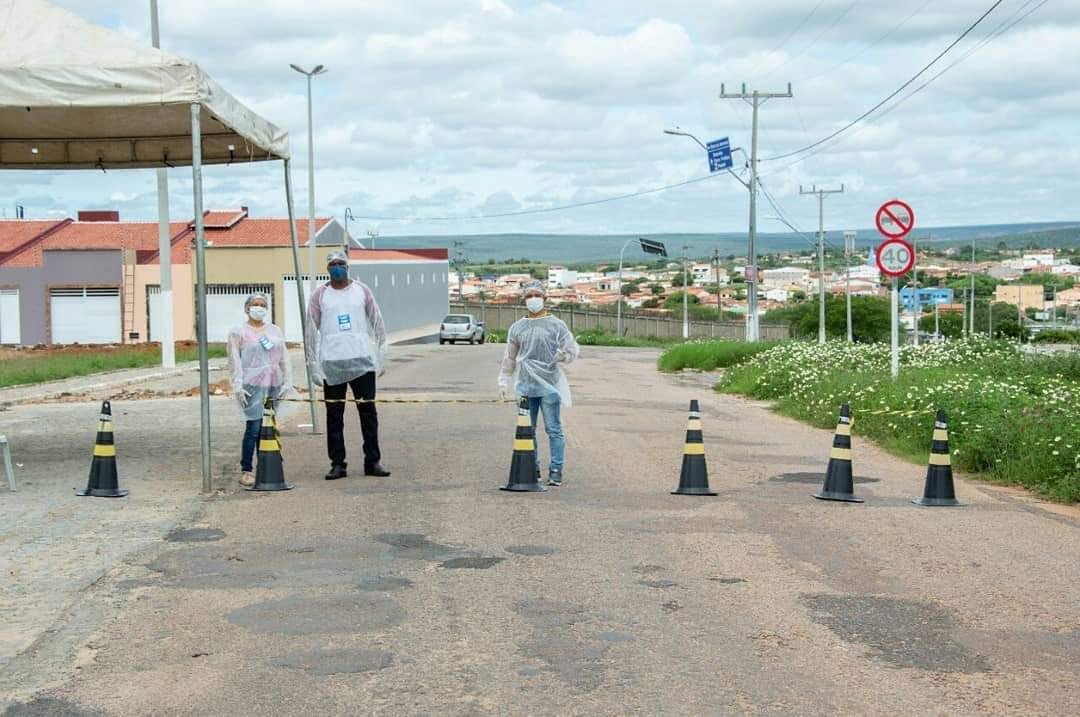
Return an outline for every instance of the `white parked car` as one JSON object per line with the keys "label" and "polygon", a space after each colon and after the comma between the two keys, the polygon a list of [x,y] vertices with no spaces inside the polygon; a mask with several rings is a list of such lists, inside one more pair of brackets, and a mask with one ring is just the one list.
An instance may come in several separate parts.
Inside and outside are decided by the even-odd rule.
{"label": "white parked car", "polygon": [[484,344],[486,337],[486,333],[483,322],[478,322],[474,315],[460,314],[452,314],[445,317],[441,324],[439,336],[439,344],[449,343],[453,344],[459,341],[467,341],[471,344]]}

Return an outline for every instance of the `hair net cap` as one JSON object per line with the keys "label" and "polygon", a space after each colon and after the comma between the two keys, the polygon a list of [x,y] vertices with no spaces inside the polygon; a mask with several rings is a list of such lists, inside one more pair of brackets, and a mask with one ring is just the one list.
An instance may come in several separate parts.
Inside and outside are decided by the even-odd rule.
{"label": "hair net cap", "polygon": [[326,257],[326,263],[329,264],[335,261],[343,261],[348,262],[348,257],[346,253],[340,250],[336,250],[328,253]]}
{"label": "hair net cap", "polygon": [[543,283],[538,280],[534,280],[525,284],[523,288],[524,292],[527,293],[530,291],[539,291],[546,296],[547,291]]}
{"label": "hair net cap", "polygon": [[246,299],[244,305],[245,312],[249,308],[253,301],[257,299],[262,299],[269,307],[270,303],[270,297],[266,293],[257,291],[249,295]]}

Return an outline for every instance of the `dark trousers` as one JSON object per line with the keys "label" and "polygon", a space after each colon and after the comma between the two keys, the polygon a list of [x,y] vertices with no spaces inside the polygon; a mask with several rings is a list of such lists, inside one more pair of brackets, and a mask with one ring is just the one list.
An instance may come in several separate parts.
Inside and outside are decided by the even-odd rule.
{"label": "dark trousers", "polygon": [[246,422],[245,432],[242,440],[241,463],[241,470],[245,471],[249,471],[253,470],[253,459],[260,436],[262,423],[262,418],[257,418]]}
{"label": "dark trousers", "polygon": [[[346,403],[326,403],[327,438],[328,455],[332,465],[347,467],[344,434],[344,415]],[[375,403],[358,403],[357,406],[361,425],[365,469],[381,461],[381,455],[378,442],[378,419]],[[324,382],[324,397],[329,400],[340,400],[346,398],[347,387],[351,387],[354,398],[373,400],[376,395],[376,376],[374,372],[368,372],[345,384],[329,385]]]}

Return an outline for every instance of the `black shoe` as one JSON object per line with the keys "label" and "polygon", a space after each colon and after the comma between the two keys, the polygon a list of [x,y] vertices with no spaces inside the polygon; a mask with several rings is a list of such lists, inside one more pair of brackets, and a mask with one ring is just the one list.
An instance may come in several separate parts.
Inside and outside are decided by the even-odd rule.
{"label": "black shoe", "polygon": [[340,465],[334,465],[325,476],[325,480],[335,480],[343,478],[347,476],[347,471],[345,467]]}
{"label": "black shoe", "polygon": [[369,466],[365,466],[364,473],[365,476],[383,477],[389,477],[392,473],[385,469],[380,462]]}

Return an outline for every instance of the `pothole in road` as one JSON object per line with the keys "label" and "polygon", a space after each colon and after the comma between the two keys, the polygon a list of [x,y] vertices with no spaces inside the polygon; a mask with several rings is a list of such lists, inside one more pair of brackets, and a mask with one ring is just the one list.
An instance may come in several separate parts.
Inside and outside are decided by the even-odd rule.
{"label": "pothole in road", "polygon": [[909,667],[935,672],[975,673],[988,671],[992,668],[984,656],[971,653],[953,637],[956,627],[953,617],[947,610],[933,603],[883,597],[818,594],[802,594],[799,601],[811,611],[812,619],[830,629],[846,642],[865,645],[872,655],[898,667]]}
{"label": "pothole in road", "polygon": [[257,633],[269,633],[287,635],[339,634],[379,631],[402,623],[406,616],[405,610],[392,600],[378,593],[363,592],[320,596],[302,595],[256,603],[227,613],[226,618],[229,622]]}
{"label": "pothole in road", "polygon": [[[825,477],[824,473],[797,472],[793,473],[785,473],[774,476],[768,479],[774,482],[786,482],[804,484],[822,484]],[[859,484],[878,483],[881,479],[862,477],[854,477],[854,483]]]}
{"label": "pothole in road", "polygon": [[175,529],[165,536],[165,540],[169,542],[210,542],[220,540],[225,537],[225,532],[219,529],[205,528],[188,528],[186,529]]}
{"label": "pothole in road", "polygon": [[516,545],[506,547],[505,550],[510,553],[522,556],[548,556],[556,553],[557,549],[553,547],[540,545]]}
{"label": "pothole in road", "polygon": [[359,579],[355,585],[357,589],[366,591],[385,592],[413,587],[414,583],[410,579],[394,576],[366,576]]}
{"label": "pothole in road", "polygon": [[363,673],[384,669],[391,666],[394,661],[394,654],[389,652],[361,648],[292,653],[269,661],[273,666],[304,670],[316,676]]}
{"label": "pothole in road", "polygon": [[447,560],[441,563],[441,567],[448,569],[488,569],[505,560],[501,557],[460,557]]}
{"label": "pothole in road", "polygon": [[457,551],[450,546],[433,542],[427,539],[426,535],[413,533],[382,533],[374,536],[374,540],[389,546],[393,549],[396,557],[407,559],[432,560],[441,560],[446,556]]}

